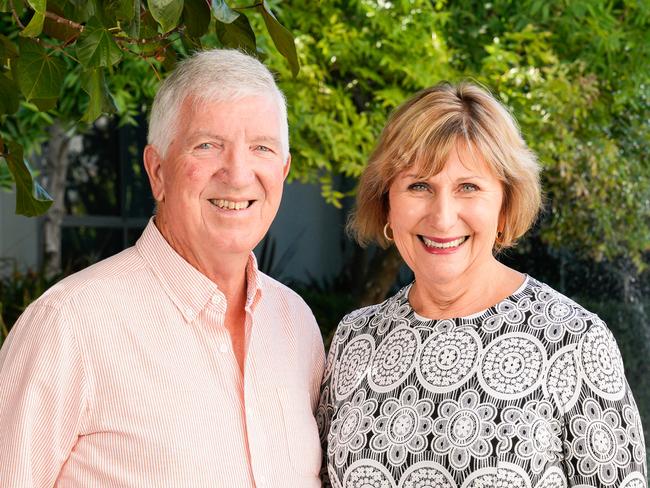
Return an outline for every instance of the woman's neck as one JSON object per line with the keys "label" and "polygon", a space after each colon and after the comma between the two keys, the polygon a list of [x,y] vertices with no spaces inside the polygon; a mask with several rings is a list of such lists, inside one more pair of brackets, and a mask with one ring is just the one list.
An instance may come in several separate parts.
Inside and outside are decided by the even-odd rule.
{"label": "woman's neck", "polygon": [[496,304],[512,294],[522,285],[525,276],[495,260],[493,264],[480,272],[451,282],[443,283],[434,283],[417,276],[414,284],[409,293],[409,301],[415,312],[424,317],[432,319],[444,319],[468,316],[484,310]]}

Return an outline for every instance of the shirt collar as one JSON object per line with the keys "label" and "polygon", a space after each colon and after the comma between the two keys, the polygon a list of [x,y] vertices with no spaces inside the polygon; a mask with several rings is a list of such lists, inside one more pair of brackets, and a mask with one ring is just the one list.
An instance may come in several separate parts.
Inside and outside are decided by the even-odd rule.
{"label": "shirt collar", "polygon": [[[214,282],[190,264],[170,246],[157,228],[152,217],[135,245],[137,250],[159,281],[165,292],[188,322],[193,321],[211,300],[221,304],[224,314],[226,308],[225,297]],[[246,309],[253,310],[261,295],[261,278],[254,255],[251,251],[246,269],[247,285]]]}

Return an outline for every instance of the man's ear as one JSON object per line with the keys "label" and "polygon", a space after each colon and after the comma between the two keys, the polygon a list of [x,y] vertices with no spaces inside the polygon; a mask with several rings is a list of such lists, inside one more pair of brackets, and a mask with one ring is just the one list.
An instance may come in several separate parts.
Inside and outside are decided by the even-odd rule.
{"label": "man's ear", "polygon": [[162,159],[153,145],[147,145],[144,150],[143,156],[145,169],[148,175],[151,188],[154,199],[158,202],[164,201],[164,174],[162,168]]}
{"label": "man's ear", "polygon": [[291,154],[289,153],[287,157],[286,161],[283,168],[283,178],[286,179],[288,175],[290,169],[291,163]]}

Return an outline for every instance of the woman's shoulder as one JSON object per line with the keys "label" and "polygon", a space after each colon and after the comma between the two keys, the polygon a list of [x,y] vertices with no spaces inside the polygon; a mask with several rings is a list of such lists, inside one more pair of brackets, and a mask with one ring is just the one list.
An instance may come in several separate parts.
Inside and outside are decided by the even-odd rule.
{"label": "woman's shoulder", "polygon": [[596,314],[590,311],[573,299],[567,296],[545,283],[528,275],[526,285],[520,294],[527,295],[532,300],[532,304],[537,306],[537,308],[555,316],[559,314],[559,318],[564,315],[570,315],[575,312],[591,315],[596,317]]}
{"label": "woman's shoulder", "polygon": [[611,334],[604,321],[595,313],[589,310],[576,301],[545,283],[528,276],[528,282],[524,288],[514,299],[528,311],[526,322],[530,327],[544,332],[544,338],[553,343],[559,344],[563,342],[577,342],[584,338],[584,334],[595,329]]}
{"label": "woman's shoulder", "polygon": [[398,290],[398,292],[384,300],[383,302],[359,308],[347,314],[341,319],[340,323],[345,324],[356,323],[364,318],[371,319],[378,315],[386,315],[405,305],[408,305],[408,291],[412,284],[410,284]]}

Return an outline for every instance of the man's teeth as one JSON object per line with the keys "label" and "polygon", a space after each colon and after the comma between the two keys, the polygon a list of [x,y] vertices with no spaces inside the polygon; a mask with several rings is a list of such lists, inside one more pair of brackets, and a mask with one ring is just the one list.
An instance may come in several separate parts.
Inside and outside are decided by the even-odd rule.
{"label": "man's teeth", "polygon": [[442,243],[434,241],[422,236],[424,242],[427,247],[431,247],[439,249],[445,249],[459,246],[461,244],[466,240],[465,236],[459,238],[452,241]]}
{"label": "man's teeth", "polygon": [[222,209],[239,210],[243,209],[248,208],[250,202],[247,200],[245,201],[235,202],[223,199],[210,199],[209,201],[214,205]]}

